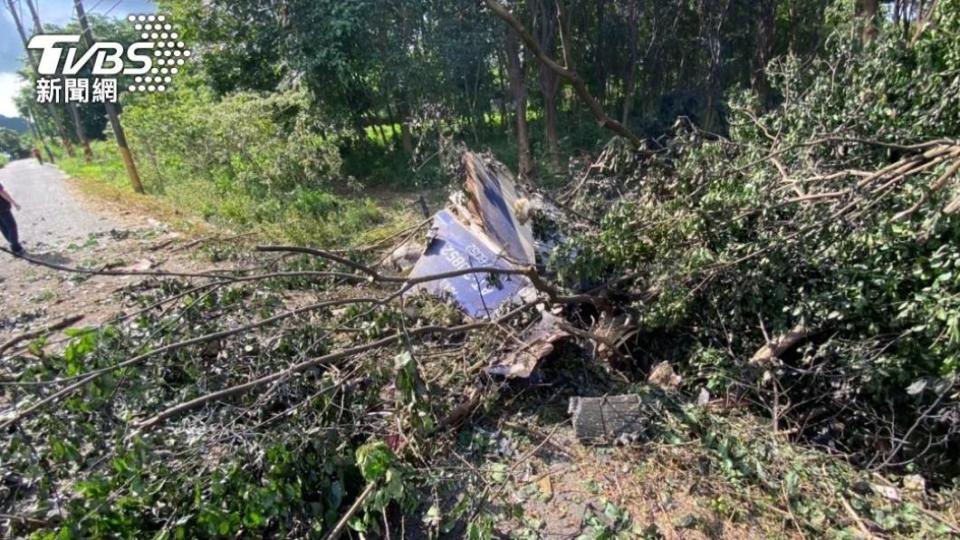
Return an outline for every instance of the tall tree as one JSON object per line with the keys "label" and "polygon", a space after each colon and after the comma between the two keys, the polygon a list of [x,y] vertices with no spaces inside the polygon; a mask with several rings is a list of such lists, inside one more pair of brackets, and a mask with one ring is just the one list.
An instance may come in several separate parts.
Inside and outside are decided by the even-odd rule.
{"label": "tall tree", "polygon": [[754,36],[753,53],[751,71],[751,85],[759,100],[761,107],[766,108],[770,105],[770,87],[766,72],[766,67],[771,58],[775,41],[776,19],[776,0],[756,0],[754,4],[757,11],[756,18],[756,30]]}
{"label": "tall tree", "polygon": [[643,142],[638,136],[616,120],[606,115],[601,104],[590,92],[585,81],[569,64],[570,60],[569,49],[565,44],[565,58],[568,63],[567,67],[558,64],[552,57],[541,50],[536,40],[516,17],[497,0],[484,0],[485,4],[495,16],[508,24],[518,35],[531,53],[543,64],[572,86],[574,90],[580,98],[587,106],[599,125],[625,138],[637,147],[642,146]]}
{"label": "tall tree", "polygon": [[[7,0],[7,6],[20,36],[30,64],[35,74],[40,75],[37,71],[38,61],[33,52],[28,46],[29,40],[19,15],[12,0]],[[60,136],[62,145],[69,156],[74,156],[74,150],[58,112],[51,102],[46,102],[45,107],[50,118]]]}
{"label": "tall tree", "polygon": [[[66,107],[69,114],[74,125],[75,133],[79,142],[83,148],[86,161],[92,161],[93,155],[85,130],[78,111],[77,105],[68,101]],[[36,35],[43,34],[43,27],[40,20],[38,11],[33,0],[26,0],[34,25],[34,31]]]}
{"label": "tall tree", "polygon": [[36,122],[31,105],[28,105],[26,113],[27,120],[34,138],[37,141],[42,145],[50,163],[55,163],[55,157],[47,142],[46,138],[43,132]]}
{"label": "tall tree", "polygon": [[605,46],[606,37],[605,18],[605,10],[606,0],[595,0],[596,15],[595,26],[595,38],[592,45],[593,53],[594,80],[596,87],[596,97],[601,106],[605,104],[607,93],[607,50]]}
{"label": "tall tree", "polygon": [[640,0],[632,0],[628,2],[627,11],[627,62],[624,80],[623,102],[621,112],[621,123],[627,124],[631,113],[635,96],[637,80],[637,65],[639,60]]}
{"label": "tall tree", "polygon": [[704,92],[707,96],[703,125],[707,130],[715,130],[718,126],[718,109],[720,100],[722,96],[721,66],[722,58],[722,28],[731,0],[699,0],[699,12],[701,20],[701,33],[706,53],[706,72]]}
{"label": "tall tree", "polygon": [[879,0],[855,0],[855,12],[857,17],[861,19],[862,29],[862,39],[864,43],[871,43],[876,36],[878,31],[878,22]]}
{"label": "tall tree", "polygon": [[[559,146],[557,97],[560,79],[556,73],[541,63],[539,67],[539,84],[543,100],[544,116],[544,123],[548,154],[555,167],[560,167],[560,153]],[[559,14],[557,2],[563,0],[528,0],[529,8],[533,21],[534,32],[541,49],[550,54],[555,50],[559,31]]]}
{"label": "tall tree", "polygon": [[524,66],[520,54],[519,42],[516,31],[507,24],[505,30],[504,48],[507,62],[507,68],[511,93],[513,101],[516,126],[518,161],[518,175],[522,178],[529,178],[533,171],[533,165],[529,140],[527,117],[527,91]]}

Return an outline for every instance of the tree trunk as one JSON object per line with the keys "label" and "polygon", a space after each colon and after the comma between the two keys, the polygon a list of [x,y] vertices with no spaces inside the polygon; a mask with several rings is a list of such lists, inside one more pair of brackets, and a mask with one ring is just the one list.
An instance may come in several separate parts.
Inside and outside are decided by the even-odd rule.
{"label": "tree trunk", "polygon": [[48,157],[49,163],[55,163],[55,157],[48,144],[45,136],[39,125],[37,123],[32,107],[28,107],[28,122],[35,137],[43,147]]}
{"label": "tree trunk", "polygon": [[706,42],[709,61],[706,85],[707,102],[703,123],[704,130],[716,131],[720,121],[717,111],[718,105],[722,95],[721,82],[721,28],[729,6],[730,0],[700,0],[701,21],[704,40]]}
{"label": "tree trunk", "polygon": [[[557,122],[557,90],[559,87],[559,79],[551,72],[553,80],[546,83],[541,79],[541,87],[543,91],[545,130],[549,155],[554,166],[558,168],[562,165],[560,156],[559,141]],[[549,70],[541,66],[541,72]],[[544,89],[545,85],[553,87]]]}
{"label": "tree trunk", "polygon": [[[85,159],[88,163],[92,161],[93,155],[88,138],[86,136],[76,105],[68,102],[66,106],[74,124],[75,132],[79,142],[83,146]],[[30,11],[34,26],[35,35],[39,35],[44,33],[38,10],[35,5],[33,0],[27,0],[27,5]],[[65,80],[61,77],[61,81]]]}
{"label": "tree trunk", "polygon": [[773,49],[775,33],[776,0],[757,0],[756,6],[758,10],[757,17],[757,28],[754,38],[754,44],[753,63],[751,71],[751,85],[758,98],[762,110],[767,110],[770,105],[770,87],[765,68],[770,59]]}
{"label": "tree trunk", "polygon": [[862,19],[863,28],[862,33],[862,42],[865,44],[872,42],[877,35],[878,29],[878,22],[877,17],[879,8],[879,4],[878,0],[856,0],[855,10],[856,16]]}
{"label": "tree trunk", "polygon": [[76,136],[82,145],[86,162],[91,162],[93,158],[93,155],[88,138],[86,136],[76,105],[70,102],[67,106],[75,127]]}
{"label": "tree trunk", "polygon": [[[557,94],[559,87],[559,76],[545,65],[539,64],[539,83],[544,105],[544,119],[548,153],[554,166],[560,168],[560,160],[559,139],[557,129]],[[554,0],[529,0],[530,10],[534,15],[535,33],[542,51],[552,55],[556,46],[558,30],[558,14]]]}
{"label": "tree trunk", "polygon": [[595,77],[597,85],[597,93],[596,98],[602,107],[606,104],[607,76],[605,61],[607,53],[604,49],[604,14],[605,0],[597,0],[596,7],[596,18],[597,32],[594,45],[594,59]]}
{"label": "tree trunk", "polygon": [[409,121],[405,118],[401,121],[401,143],[404,152],[409,155],[414,153],[414,147]]}
{"label": "tree trunk", "polygon": [[627,126],[632,109],[636,88],[638,51],[639,13],[638,2],[635,1],[630,4],[628,22],[629,26],[628,31],[628,44],[629,56],[627,70],[624,79],[624,91],[621,115],[621,123]]}
{"label": "tree trunk", "polygon": [[133,190],[137,193],[144,194],[144,189],[131,153],[128,146],[124,131],[120,122],[119,115],[113,103],[106,103],[105,105],[110,123],[119,149],[120,154]]}
{"label": "tree trunk", "polygon": [[516,127],[518,158],[518,177],[526,179],[532,174],[533,167],[529,141],[526,113],[527,103],[527,91],[523,66],[520,58],[518,37],[512,28],[507,27],[504,42],[511,93],[514,103],[514,109],[516,120]]}
{"label": "tree trunk", "polygon": [[[38,78],[40,77],[38,70],[37,72],[38,62],[33,50],[28,48],[29,39],[12,0],[8,0],[7,5],[28,56]],[[47,112],[57,131],[60,136],[62,144],[67,154],[71,157],[75,155],[73,147],[67,135],[67,132],[59,115],[52,103],[48,102],[44,104]]]}
{"label": "tree trunk", "polygon": [[382,123],[381,123],[378,118],[375,122],[375,128],[381,139],[381,143],[386,147],[390,147],[389,139],[386,133]]}
{"label": "tree trunk", "polygon": [[501,116],[500,121],[501,128],[509,135],[511,131],[509,128],[510,123],[509,110],[507,102],[510,97],[509,87],[505,83],[505,78],[508,77],[503,54],[497,54],[498,67],[501,74],[500,80],[501,84],[501,95],[498,104]]}
{"label": "tree trunk", "polygon": [[414,151],[414,147],[410,125],[410,113],[408,103],[405,97],[398,100],[399,104],[396,108],[391,104],[388,103],[388,111],[391,117],[391,135],[396,135],[396,124],[400,124],[401,146],[404,152],[408,155],[412,155]]}
{"label": "tree trunk", "polygon": [[[497,0],[484,0],[485,5],[489,8],[494,15],[502,20],[517,33],[530,52],[542,63],[571,85],[577,95],[586,105],[599,126],[609,130],[626,139],[637,148],[643,147],[643,140],[616,120],[607,116],[599,102],[590,92],[585,81],[571,66],[567,67],[562,66],[541,50],[537,41],[511,13]],[[642,153],[647,154],[647,150],[641,150]]]}

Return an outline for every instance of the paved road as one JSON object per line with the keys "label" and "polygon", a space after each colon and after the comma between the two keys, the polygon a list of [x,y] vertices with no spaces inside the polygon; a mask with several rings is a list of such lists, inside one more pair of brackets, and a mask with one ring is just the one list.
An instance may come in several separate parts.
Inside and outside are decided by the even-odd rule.
{"label": "paved road", "polygon": [[34,159],[12,161],[0,170],[0,182],[22,207],[20,212],[14,211],[23,245],[29,251],[61,250],[71,243],[83,241],[92,233],[110,230],[113,225],[108,219],[89,210],[73,195],[66,182],[67,178],[57,167],[47,164],[42,166]]}
{"label": "paved road", "polygon": [[[114,208],[102,201],[88,200],[72,188],[66,176],[56,166],[38,164],[34,159],[13,161],[0,170],[0,182],[22,206],[22,211],[14,213],[22,241],[30,259],[73,267],[94,268],[108,264],[131,264],[149,255],[158,256],[156,252],[144,249],[165,233],[165,229],[149,224],[149,219],[121,208]],[[7,336],[75,314],[85,314],[84,324],[93,324],[111,317],[122,306],[112,292],[119,286],[132,283],[134,278],[107,276],[90,277],[54,270],[0,252],[0,343]],[[0,237],[0,245],[7,246]]]}

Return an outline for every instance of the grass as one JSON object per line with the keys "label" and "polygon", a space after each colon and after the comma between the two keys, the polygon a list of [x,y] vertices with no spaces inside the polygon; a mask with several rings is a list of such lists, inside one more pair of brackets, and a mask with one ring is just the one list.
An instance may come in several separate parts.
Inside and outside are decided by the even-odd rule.
{"label": "grass", "polygon": [[99,141],[95,141],[92,145],[94,159],[89,163],[80,155],[69,157],[59,148],[54,152],[57,157],[57,165],[68,175],[75,180],[81,191],[91,196],[140,215],[149,215],[167,223],[180,231],[192,234],[201,234],[210,227],[191,213],[178,208],[174,202],[165,198],[147,194],[137,194],[133,190],[122,163],[113,144]]}
{"label": "grass", "polygon": [[97,198],[142,215],[153,216],[184,232],[200,234],[214,230],[228,230],[234,233],[253,232],[264,239],[301,244],[329,245],[348,242],[359,244],[376,241],[408,226],[418,218],[412,208],[402,203],[403,197],[387,196],[382,198],[390,203],[378,204],[368,197],[351,197],[314,190],[302,190],[292,194],[281,194],[256,198],[239,190],[221,191],[210,181],[192,178],[162,178],[147,160],[141,160],[138,167],[147,194],[137,194],[132,189],[124,167],[112,142],[95,141],[92,145],[95,158],[89,163],[81,156],[68,157],[59,152],[58,165],[76,181],[81,190]]}
{"label": "grass", "polygon": [[[237,233],[254,232],[267,239],[302,244],[325,245],[362,244],[375,241],[422,219],[413,203],[420,195],[425,196],[434,210],[446,198],[447,186],[458,182],[444,175],[438,158],[422,154],[415,159],[401,149],[399,124],[366,127],[366,144],[340,146],[343,181],[334,183],[329,190],[299,187],[287,192],[253,192],[229,179],[215,178],[216,171],[196,177],[189,167],[177,166],[177,155],[159,159],[148,149],[138,148],[132,138],[133,150],[147,195],[139,195],[133,192],[113,141],[95,141],[92,145],[95,157],[90,163],[81,156],[68,157],[58,148],[58,164],[87,193],[142,215],[154,216],[181,230],[188,232],[222,228]],[[490,151],[510,168],[516,170],[517,158],[515,138],[497,115],[487,115],[481,127],[461,126],[458,138],[474,151]],[[548,188],[565,180],[565,170],[554,170],[547,158],[542,118],[530,113],[531,144],[537,164],[535,183]],[[606,134],[593,123],[569,115],[565,122],[575,128],[560,141],[563,154],[571,155],[578,149],[596,149],[606,138]],[[418,132],[413,137],[424,137],[427,143],[437,134]]]}
{"label": "grass", "polygon": [[[410,157],[400,149],[401,129],[399,123],[365,127],[368,144],[360,148],[343,149],[344,172],[360,180],[363,185],[405,191],[435,189],[449,184],[451,179],[444,176],[436,159],[426,160],[422,163],[412,163]],[[488,151],[515,172],[518,164],[517,147],[512,125],[505,126],[499,112],[484,114],[484,122],[477,130],[466,120],[457,121],[455,125],[445,127],[457,133],[453,138],[475,151]],[[592,117],[582,112],[560,111],[559,122],[564,128],[559,142],[563,163],[566,157],[583,152],[595,152],[607,142],[610,136],[609,132],[598,126]],[[567,181],[566,170],[555,170],[547,154],[544,118],[541,111],[531,108],[527,110],[528,127],[531,149],[535,163],[535,182],[545,188],[552,188]],[[413,132],[413,141],[415,146],[421,137],[436,137],[436,133]]]}

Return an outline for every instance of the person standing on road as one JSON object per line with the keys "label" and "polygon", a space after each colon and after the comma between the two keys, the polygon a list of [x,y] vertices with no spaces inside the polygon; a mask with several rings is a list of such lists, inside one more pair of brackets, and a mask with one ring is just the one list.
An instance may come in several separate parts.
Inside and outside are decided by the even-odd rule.
{"label": "person standing on road", "polygon": [[5,189],[0,184],[0,232],[10,245],[10,247],[14,254],[18,256],[24,254],[24,249],[19,242],[17,225],[12,213],[12,207],[19,211],[21,207]]}
{"label": "person standing on road", "polygon": [[40,165],[43,165],[43,161],[42,156],[38,148],[34,148],[33,147],[32,152],[33,157],[37,160]]}

